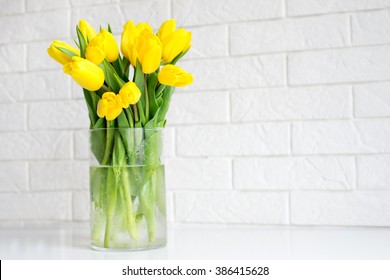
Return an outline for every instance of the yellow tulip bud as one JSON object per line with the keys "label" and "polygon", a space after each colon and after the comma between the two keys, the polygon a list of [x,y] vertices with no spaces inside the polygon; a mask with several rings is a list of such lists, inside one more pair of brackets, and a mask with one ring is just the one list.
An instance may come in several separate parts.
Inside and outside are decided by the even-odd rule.
{"label": "yellow tulip bud", "polygon": [[87,46],[86,51],[86,58],[94,63],[98,66],[104,59],[104,58],[111,62],[115,61],[118,57],[119,53],[118,46],[114,37],[111,33],[104,29],[102,29],[100,33],[93,38]]}
{"label": "yellow tulip bud", "polygon": [[78,26],[82,34],[85,39],[86,42],[88,42],[92,40],[97,34],[97,33],[93,27],[85,20],[80,20]]}
{"label": "yellow tulip bud", "polygon": [[162,53],[162,46],[160,41],[158,37],[151,32],[152,31],[145,29],[147,30],[142,31],[138,38],[136,39],[133,51],[133,59],[140,62],[142,66],[142,72],[146,74],[150,74],[158,69],[160,65]]}
{"label": "yellow tulip bud", "polygon": [[151,31],[152,33],[152,27],[147,23],[140,23],[135,26],[134,21],[130,20],[124,25],[121,40],[121,51],[123,55],[124,56],[128,59],[129,59],[133,66],[136,66],[136,60],[135,62],[132,56],[133,56],[133,49],[135,41],[142,31],[146,29]]}
{"label": "yellow tulip bud", "polygon": [[157,34],[161,41],[161,42],[166,38],[173,32],[176,30],[176,22],[174,19],[170,19],[170,20],[165,21],[161,26]]}
{"label": "yellow tulip bud", "polygon": [[169,62],[170,62],[177,56],[182,52],[186,51],[190,48],[191,36],[192,38],[191,32],[186,31],[184,28],[179,28],[181,29],[176,30],[168,35],[162,40],[163,52],[162,57],[164,61]]}
{"label": "yellow tulip bud", "polygon": [[119,95],[117,95],[113,92],[105,92],[102,97],[99,101],[97,107],[97,115],[101,118],[107,117],[106,118],[106,120],[111,121],[118,117],[121,113],[122,112],[122,108],[120,104],[121,103],[121,99]]}
{"label": "yellow tulip bud", "polygon": [[81,86],[86,89],[91,91],[95,91],[101,88],[104,82],[104,74],[103,70],[88,60],[82,58],[77,56],[73,56],[71,61],[63,66],[64,73],[71,75],[74,80]]}
{"label": "yellow tulip bud", "polygon": [[136,104],[139,100],[141,96],[141,92],[134,82],[129,81],[131,82],[128,82],[120,89],[119,94],[121,98],[121,104],[122,108],[128,108],[130,104]]}
{"label": "yellow tulip bud", "polygon": [[179,87],[188,85],[192,83],[193,81],[193,77],[192,75],[181,68],[177,66],[169,64],[169,65],[164,66],[161,70],[158,75],[158,79],[160,83],[165,85]]}
{"label": "yellow tulip bud", "polygon": [[58,49],[56,47],[60,47],[68,50],[78,56],[80,55],[80,51],[76,48],[64,42],[55,39],[47,50],[48,53],[53,59],[62,64],[65,64],[71,61],[73,59]]}
{"label": "yellow tulip bud", "polygon": [[[105,57],[105,53],[103,49],[99,46],[94,45],[90,43],[87,47],[86,52],[85,54],[87,59],[97,65],[98,65],[103,61]],[[94,40],[91,40],[93,41],[97,38],[96,36]]]}

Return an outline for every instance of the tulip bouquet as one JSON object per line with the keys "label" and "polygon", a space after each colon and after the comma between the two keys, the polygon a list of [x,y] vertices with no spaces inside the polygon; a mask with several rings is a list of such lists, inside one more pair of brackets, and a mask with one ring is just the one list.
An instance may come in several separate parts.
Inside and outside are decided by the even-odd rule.
{"label": "tulip bouquet", "polygon": [[57,40],[53,41],[47,51],[50,56],[63,65],[63,72],[68,74],[82,87],[90,120],[90,142],[93,161],[90,171],[91,197],[91,231],[92,245],[101,248],[130,248],[128,244],[132,242],[131,248],[142,248],[142,230],[144,226],[148,242],[154,243],[156,239],[156,212],[165,213],[165,200],[164,173],[160,160],[162,145],[161,129],[167,124],[165,119],[173,92],[175,87],[191,84],[193,80],[192,75],[175,65],[190,49],[191,33],[182,28],[176,29],[176,21],[172,19],[163,23],[155,35],[149,23],[140,23],[136,25],[130,20],[124,26],[121,38],[120,51],[109,25],[107,29],[101,28],[99,34],[86,20],[81,20],[76,28],[77,36],[76,47]]}

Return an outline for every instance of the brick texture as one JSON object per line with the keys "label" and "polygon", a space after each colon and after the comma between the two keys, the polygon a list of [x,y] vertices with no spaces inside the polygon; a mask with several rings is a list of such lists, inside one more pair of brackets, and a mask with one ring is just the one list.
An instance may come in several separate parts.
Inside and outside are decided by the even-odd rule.
{"label": "brick texture", "polygon": [[148,21],[157,30],[164,20],[175,17],[178,27],[184,27],[193,33],[191,51],[177,64],[194,75],[194,83],[188,87],[177,88],[172,98],[165,131],[163,160],[166,176],[168,222],[176,223],[230,223],[280,225],[390,226],[390,0],[345,0],[335,1],[313,0],[151,0],[1,0],[0,8],[0,131],[0,224],[17,224],[27,222],[88,221],[89,217],[89,121],[82,90],[71,78],[63,73],[62,66],[46,55],[51,40],[58,39],[74,45],[75,26],[80,19],[86,19],[97,29],[111,25],[115,38],[120,39],[123,26],[130,19],[136,23]]}

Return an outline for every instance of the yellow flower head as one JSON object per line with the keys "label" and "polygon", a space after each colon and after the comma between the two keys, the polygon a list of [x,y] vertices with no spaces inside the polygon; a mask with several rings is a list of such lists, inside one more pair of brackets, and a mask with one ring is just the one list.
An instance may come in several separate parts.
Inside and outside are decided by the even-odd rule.
{"label": "yellow flower head", "polygon": [[92,40],[97,34],[97,33],[93,27],[85,20],[80,20],[78,26],[78,27],[82,34],[86,42],[88,42]]}
{"label": "yellow flower head", "polygon": [[160,41],[158,37],[149,30],[145,28],[141,33],[137,39],[136,39],[133,51],[133,59],[140,62],[142,66],[142,72],[146,74],[150,74],[158,69],[160,65],[162,53],[162,46]]}
{"label": "yellow flower head", "polygon": [[82,58],[77,56],[73,56],[71,61],[63,66],[64,73],[71,75],[74,80],[81,86],[86,89],[91,91],[95,91],[101,88],[104,82],[104,75],[103,70],[88,60]]}
{"label": "yellow flower head", "polygon": [[165,85],[179,87],[188,85],[192,83],[193,81],[193,77],[192,75],[181,68],[177,66],[169,64],[169,65],[164,66],[161,70],[158,75],[158,79],[160,83]]}
{"label": "yellow flower head", "polygon": [[161,41],[161,42],[166,38],[173,32],[176,30],[176,22],[174,19],[170,19],[170,20],[165,21],[161,26],[157,34]]}
{"label": "yellow flower head", "polygon": [[115,61],[118,57],[119,53],[118,46],[114,37],[111,33],[104,29],[102,29],[100,33],[93,38],[87,46],[86,53],[86,58],[94,63],[98,65],[106,58],[110,62]]}
{"label": "yellow flower head", "polygon": [[124,56],[128,59],[129,59],[133,66],[136,66],[136,60],[134,60],[133,55],[133,49],[135,41],[138,37],[142,31],[146,29],[151,31],[152,33],[152,27],[147,23],[140,23],[135,26],[134,21],[130,20],[124,25],[121,40],[121,51],[123,55]]}
{"label": "yellow flower head", "polygon": [[71,61],[73,59],[58,49],[56,47],[60,47],[68,50],[78,56],[80,55],[80,51],[76,48],[64,42],[55,39],[47,50],[48,53],[53,59],[62,64],[65,64]]}
{"label": "yellow flower head", "polygon": [[141,92],[134,82],[129,81],[131,82],[128,82],[121,88],[119,92],[119,96],[121,97],[121,104],[122,108],[128,108],[130,104],[136,104],[139,100],[141,96]]}
{"label": "yellow flower head", "polygon": [[105,92],[102,97],[99,101],[97,107],[97,115],[101,118],[106,118],[106,120],[111,121],[118,117],[121,114],[122,110],[121,103],[121,99],[119,95],[117,95],[113,92]]}
{"label": "yellow flower head", "polygon": [[182,52],[186,51],[190,48],[191,44],[190,45],[192,36],[191,33],[187,31],[183,28],[176,30],[176,21],[173,19],[164,22],[160,28],[158,32],[158,37],[160,38],[163,48],[163,52],[162,57],[165,62],[170,62],[177,56]]}

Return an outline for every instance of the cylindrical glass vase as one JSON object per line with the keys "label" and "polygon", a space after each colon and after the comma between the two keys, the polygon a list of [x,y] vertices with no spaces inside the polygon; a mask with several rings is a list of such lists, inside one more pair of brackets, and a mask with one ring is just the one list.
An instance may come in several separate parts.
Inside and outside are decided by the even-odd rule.
{"label": "cylindrical glass vase", "polygon": [[91,230],[91,245],[94,250],[138,250],[155,248],[164,246],[167,240],[166,217],[165,178],[164,168],[161,159],[163,144],[163,128],[103,128],[90,130],[90,188]]}

